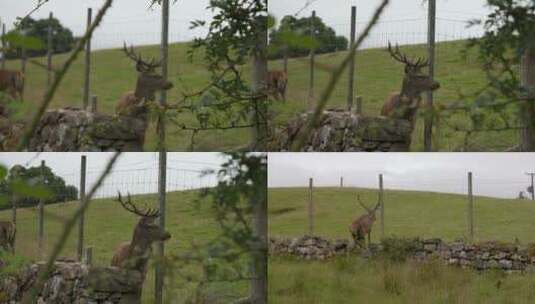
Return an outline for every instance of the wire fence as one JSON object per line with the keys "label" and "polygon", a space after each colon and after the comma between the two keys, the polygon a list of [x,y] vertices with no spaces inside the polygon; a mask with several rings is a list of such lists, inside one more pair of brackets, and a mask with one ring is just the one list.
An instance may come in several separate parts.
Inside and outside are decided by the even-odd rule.
{"label": "wire fence", "polygon": [[[354,78],[350,73],[343,73],[327,103],[327,108],[349,108],[358,113],[371,116],[379,115],[384,103],[392,92],[400,92],[404,75],[404,65],[393,60],[386,50],[389,44],[400,46],[400,50],[410,58],[429,58],[428,31],[428,17],[420,18],[389,18],[377,23],[363,42],[355,56]],[[467,40],[481,37],[484,33],[483,25],[479,24],[469,26],[469,20],[485,19],[485,16],[469,16],[436,18],[433,68],[436,80],[442,84],[441,88],[434,92],[434,103],[439,106],[435,109],[445,109],[478,97],[476,93],[483,89],[488,83],[476,50],[468,48]],[[425,122],[433,132],[424,131],[424,116],[433,116],[422,111],[417,112],[417,118],[413,133],[412,150],[439,151],[507,151],[514,148],[518,141],[517,129],[466,133],[464,129],[471,130],[472,122],[464,111],[443,111],[436,114],[431,124]],[[311,109],[319,97],[333,70],[341,63],[344,56],[338,44],[321,45],[321,50],[329,52],[321,54],[319,49],[314,51],[314,59],[309,55],[298,58],[289,58],[286,64],[284,58],[270,61],[270,69],[277,70],[287,69],[288,76],[287,95],[292,106],[275,103],[276,112],[285,113],[279,117],[287,117],[289,113]],[[348,22],[340,22],[326,25],[333,28],[337,36],[341,35],[350,40],[351,24],[348,13]],[[361,35],[366,23],[356,22],[356,36]],[[520,76],[520,66],[514,66],[518,74]],[[500,117],[490,115],[492,119],[500,120]],[[317,17],[321,19],[323,12],[319,12]]]}
{"label": "wire fence", "polygon": [[[79,245],[81,240],[86,257],[90,256],[90,264],[102,266],[110,265],[113,254],[119,245],[130,240],[139,217],[123,209],[116,200],[119,190],[126,200],[126,194],[132,194],[132,202],[140,208],[158,208],[159,189],[158,184],[158,158],[128,163],[118,163],[106,178],[94,196],[89,209],[84,213],[84,233],[71,232],[59,259],[75,260],[79,259]],[[169,153],[166,181],[166,230],[173,236],[166,244],[166,253],[172,256],[182,254],[193,241],[198,245],[211,242],[219,232],[210,212],[210,204],[199,204],[201,190],[216,186],[218,182],[217,172],[220,168],[219,164],[173,159],[173,153]],[[39,206],[9,209],[0,212],[0,219],[14,222],[17,228],[15,252],[30,259],[42,260],[48,257],[54,247],[67,219],[72,217],[80,204],[80,191],[83,168],[81,171],[78,163],[74,163],[71,170],[56,170],[52,169],[52,173],[64,180],[66,185],[75,187],[78,191],[78,197],[52,202],[44,201],[42,212]],[[143,303],[153,302],[155,275],[149,270],[143,289]],[[89,161],[85,177],[87,193],[91,188],[103,171]],[[186,294],[191,291],[182,286],[166,286],[166,292],[173,293]],[[32,181],[37,185],[42,183],[42,179],[38,177]],[[59,188],[49,187],[50,191],[57,193]],[[246,285],[246,282],[229,284]],[[90,158],[94,160],[97,155],[93,154]],[[233,290],[227,294],[233,294],[237,291]]]}
{"label": "wire fence", "polygon": [[[535,238],[529,232],[532,228],[531,218],[535,213],[535,200],[532,195],[532,186],[528,178],[508,179],[496,177],[483,177],[470,174],[453,178],[439,178],[425,182],[416,176],[403,178],[390,176],[378,177],[378,181],[383,179],[382,188],[380,181],[373,185],[366,183],[355,183],[343,177],[336,179],[318,178],[319,182],[311,178],[308,189],[303,184],[302,188],[278,188],[270,191],[269,198],[271,235],[297,235],[308,234],[332,238],[349,237],[347,228],[350,223],[367,212],[364,207],[371,209],[378,205],[372,237],[375,241],[394,235],[400,237],[445,238],[449,240],[462,239],[475,242],[487,241],[534,242]],[[505,199],[481,195],[482,187],[492,187],[494,192],[502,192]],[[365,207],[360,206],[358,196]],[[385,214],[380,214],[383,207]],[[289,212],[294,214],[284,215]]]}

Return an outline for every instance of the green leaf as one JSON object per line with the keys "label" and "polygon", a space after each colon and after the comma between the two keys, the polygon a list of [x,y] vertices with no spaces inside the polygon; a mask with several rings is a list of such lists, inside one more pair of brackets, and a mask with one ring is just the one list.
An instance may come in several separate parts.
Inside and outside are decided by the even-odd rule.
{"label": "green leaf", "polygon": [[0,180],[4,180],[6,178],[8,171],[6,167],[4,165],[0,164]]}
{"label": "green leaf", "polygon": [[16,181],[12,183],[12,189],[14,193],[21,196],[30,197],[41,199],[51,198],[53,195],[52,191],[48,187],[41,185],[31,185],[27,183],[20,181]]}
{"label": "green leaf", "polygon": [[19,32],[14,31],[9,33],[4,36],[4,40],[13,48],[24,48],[28,50],[40,50],[45,48],[44,42],[40,39],[35,37],[23,35]]}

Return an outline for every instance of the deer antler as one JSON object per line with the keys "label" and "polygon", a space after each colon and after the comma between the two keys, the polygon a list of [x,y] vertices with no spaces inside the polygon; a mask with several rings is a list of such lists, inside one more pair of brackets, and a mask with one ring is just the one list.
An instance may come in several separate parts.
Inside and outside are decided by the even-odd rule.
{"label": "deer antler", "polygon": [[120,202],[124,209],[125,209],[130,212],[142,217],[150,217],[152,218],[159,217],[159,210],[157,209],[149,208],[146,210],[141,210],[136,207],[131,201],[131,197],[129,193],[127,195],[127,200],[123,201],[122,197],[120,192],[118,190],[118,196],[117,201]]}
{"label": "deer antler", "polygon": [[140,72],[148,72],[153,70],[158,67],[161,67],[161,61],[156,62],[156,58],[150,58],[152,59],[148,62],[142,59],[141,55],[136,54],[132,45],[128,48],[126,44],[126,42],[124,42],[123,51],[126,55],[128,57],[134,61],[136,62],[136,69]]}
{"label": "deer antler", "polygon": [[357,200],[358,202],[361,206],[362,207],[369,213],[373,212],[364,204],[363,203],[360,198],[360,195],[357,195]]}
{"label": "deer antler", "polygon": [[390,42],[388,42],[388,51],[393,58],[397,61],[403,63],[408,66],[412,68],[414,70],[418,70],[424,67],[429,65],[429,61],[428,59],[424,60],[422,58],[418,58],[416,62],[414,62],[414,60],[409,59],[406,55],[401,52],[399,48],[399,45],[396,44],[395,49],[393,50]]}

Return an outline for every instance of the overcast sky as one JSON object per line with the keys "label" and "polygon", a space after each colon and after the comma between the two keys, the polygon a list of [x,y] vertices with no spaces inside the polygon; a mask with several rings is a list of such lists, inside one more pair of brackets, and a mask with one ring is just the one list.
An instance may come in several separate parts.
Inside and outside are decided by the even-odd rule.
{"label": "overcast sky", "polygon": [[[161,14],[161,6],[155,5],[153,9],[149,9],[150,0],[115,0],[112,6],[104,18],[102,25],[96,30],[92,44],[94,49],[116,47],[122,45],[123,41],[135,44],[156,44],[160,42]],[[203,35],[205,31],[194,30],[189,29],[191,21],[198,19],[211,20],[212,12],[206,9],[209,0],[180,0],[170,6],[170,42],[188,41],[197,36]],[[49,12],[53,12],[63,25],[71,29],[75,35],[80,35],[85,31],[87,8],[93,8],[93,17],[105,0],[51,0],[31,16],[35,18],[44,18],[48,17]],[[0,19],[7,24],[8,29],[11,28],[16,18],[26,15],[36,4],[38,0],[0,0]]]}
{"label": "overcast sky", "polygon": [[529,177],[524,174],[529,171],[535,172],[535,153],[379,153],[270,153],[268,161],[268,187],[300,187],[307,186],[309,177],[314,177],[314,183],[319,186],[338,186],[342,175],[346,185],[369,188],[378,188],[378,174],[384,174],[384,188],[455,193],[466,193],[467,187],[467,172],[473,171],[474,194],[479,195],[509,198],[516,198],[520,190],[525,190],[530,182]]}
{"label": "overcast sky", "polygon": [[[27,167],[38,166],[43,159],[56,175],[63,177],[66,182],[79,188],[80,178],[81,155],[87,155],[87,189],[89,189],[97,179],[111,157],[113,153],[0,153],[0,163],[10,168],[18,164]],[[134,193],[156,193],[158,183],[158,153],[123,153],[118,160],[112,173],[106,180],[103,186],[98,193],[96,197],[105,197],[114,196],[118,191]],[[214,176],[201,177],[201,171],[208,169],[217,169],[226,159],[219,153],[174,153],[168,153],[168,162],[167,179],[168,191],[200,188],[215,185],[216,180]]]}
{"label": "overcast sky", "polygon": [[[426,39],[427,22],[427,3],[422,0],[391,0],[382,17],[379,24],[373,30],[364,47],[383,47],[388,39],[401,44],[423,43]],[[334,28],[337,34],[349,36],[350,28],[350,5],[357,5],[357,33],[361,30],[369,20],[381,1],[377,0],[314,0],[311,5],[304,9],[307,0],[268,0],[269,12],[279,20],[284,16],[299,13],[298,17],[310,16],[313,9],[325,23]],[[485,16],[488,10],[486,6],[487,0],[437,0],[437,41],[465,38],[480,35],[481,28],[466,29],[466,21],[475,18],[479,19]]]}

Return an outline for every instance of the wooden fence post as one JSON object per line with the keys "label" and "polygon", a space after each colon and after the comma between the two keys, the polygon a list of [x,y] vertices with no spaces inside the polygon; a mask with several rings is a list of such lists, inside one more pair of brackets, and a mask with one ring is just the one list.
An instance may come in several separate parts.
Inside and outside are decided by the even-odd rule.
{"label": "wooden fence post", "polygon": [[83,263],[87,265],[88,266],[92,266],[93,258],[92,247],[87,247],[86,249],[85,247],[84,254]]}
{"label": "wooden fence post", "polygon": [[[310,68],[309,89],[308,104],[311,109],[313,107],[312,106],[314,102],[314,81],[315,75],[314,77],[315,69],[315,49],[313,46],[310,51]],[[316,15],[316,11],[312,11],[312,14],[310,24],[311,38],[314,39],[315,37],[315,25],[314,23]]]}
{"label": "wooden fence post", "polygon": [[90,112],[95,113],[97,112],[97,105],[98,99],[97,95],[92,95],[91,99],[90,108]]}
{"label": "wooden fence post", "polygon": [[288,52],[289,48],[288,45],[284,45],[283,50],[283,69],[285,73],[288,73]]}
{"label": "wooden fence post", "polygon": [[473,195],[472,172],[468,172],[468,215],[469,241],[473,243],[474,237],[474,229],[473,216],[474,218],[473,210],[474,206],[473,205]]}
{"label": "wooden fence post", "polygon": [[[23,47],[21,50],[21,71],[24,76],[26,74],[27,60],[27,50]],[[23,80],[22,92],[20,98],[22,100],[24,100],[24,97],[25,85],[24,85],[26,77],[24,77]],[[26,35],[25,33],[24,35]]]}
{"label": "wooden fence post", "polygon": [[308,234],[312,236],[314,233],[314,213],[313,194],[313,178],[309,178],[309,188],[308,207],[308,215],[309,221]]}
{"label": "wooden fence post", "polygon": [[[164,151],[159,151],[159,164],[158,187],[158,197],[160,214],[158,223],[161,228],[165,230],[166,206],[166,182],[167,178],[166,174],[167,166],[167,153]],[[164,268],[162,264],[163,260],[164,252],[164,242],[158,242],[156,247],[157,249],[157,260],[155,272],[155,303],[159,304],[163,303],[164,273]]]}
{"label": "wooden fence post", "polygon": [[[347,108],[348,111],[351,111],[353,107],[354,91],[354,87],[355,65],[355,59],[356,53],[351,58],[348,68],[349,75],[348,84]],[[356,29],[356,6],[351,6],[351,19],[350,24],[351,22],[350,41],[350,50],[355,43]],[[357,111],[358,115],[361,113]],[[357,110],[359,107],[357,105]]]}
{"label": "wooden fence post", "polygon": [[[15,231],[16,230],[17,224],[17,200],[18,198],[14,195],[11,196],[12,204],[12,222],[15,227]],[[16,241],[16,233],[15,235],[15,239],[13,245],[13,253],[15,253]]]}
{"label": "wooden fence post", "polygon": [[49,24],[47,34],[47,87],[51,87],[50,86],[52,82],[52,56],[53,52],[52,29],[51,23],[53,18],[53,14],[51,11],[49,14]]}
{"label": "wooden fence post", "polygon": [[[84,230],[85,214],[82,214],[79,219],[77,251],[77,255],[78,261],[82,261],[84,246]],[[86,196],[85,190],[86,192],[86,156],[82,154],[81,159],[81,164],[80,187],[80,203],[82,206],[85,202]]]}
{"label": "wooden fence post", "polygon": [[384,204],[384,198],[383,179],[383,174],[379,174],[379,200],[380,204],[381,224],[381,238],[384,238],[385,232],[385,222],[384,215],[385,211]]}
{"label": "wooden fence post", "polygon": [[522,122],[523,128],[520,133],[521,138],[520,139],[521,144],[520,147],[520,151],[525,152],[535,151],[535,92],[535,49],[534,47],[526,49],[521,59],[521,84],[523,88],[528,94],[528,99],[521,102],[520,111],[520,117]]}
{"label": "wooden fence post", "polygon": [[[38,248],[41,259],[43,259],[45,255],[44,254],[44,200],[40,198],[38,208]],[[41,185],[45,187],[45,178],[44,176],[45,162],[43,159],[41,162]]]}
{"label": "wooden fence post", "polygon": [[[159,170],[158,181],[158,197],[160,214],[158,223],[161,228],[165,230],[166,205],[167,153],[166,142],[165,113],[161,112],[159,114],[157,127],[158,131]],[[160,50],[162,66],[162,76],[166,81],[168,77],[168,54],[169,32],[169,10],[170,12],[169,0],[162,0],[161,23],[161,39]],[[155,269],[155,296],[154,303],[159,304],[163,303],[164,278],[165,274],[163,265],[162,265],[165,247],[163,242],[156,243],[156,251],[157,261]],[[164,108],[167,103],[167,94],[165,90],[160,93],[159,104]]]}
{"label": "wooden fence post", "polygon": [[[429,71],[429,75],[432,79],[434,78],[435,62],[435,39],[436,17],[436,0],[428,0],[428,49]],[[429,90],[426,94],[426,107],[427,109],[425,117],[424,130],[424,151],[431,152],[433,148],[432,145],[432,139],[433,117],[434,116],[433,109],[433,92]]]}
{"label": "wooden fence post", "polygon": [[267,52],[267,26],[263,17],[259,17],[255,22],[255,29],[257,33],[256,38],[256,46],[252,60],[252,91],[254,96],[251,100],[254,106],[250,113],[252,125],[253,125],[252,130],[250,149],[254,151],[266,151],[267,149],[268,132],[267,127],[267,118],[268,114],[266,98],[267,81],[267,71],[268,67]]}
{"label": "wooden fence post", "polygon": [[[85,52],[85,64],[84,77],[83,100],[83,110],[87,110],[89,102],[90,79],[91,67],[91,38],[87,40]],[[87,29],[89,29],[91,25],[92,21],[92,8],[88,8],[87,13]]]}

